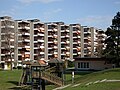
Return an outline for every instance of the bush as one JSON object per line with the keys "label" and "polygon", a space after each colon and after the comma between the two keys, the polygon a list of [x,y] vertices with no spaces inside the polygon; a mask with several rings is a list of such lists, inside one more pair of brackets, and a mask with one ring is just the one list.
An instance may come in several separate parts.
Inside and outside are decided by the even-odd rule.
{"label": "bush", "polygon": [[13,69],[17,69],[17,67],[13,67]]}
{"label": "bush", "polygon": [[22,69],[22,66],[17,66],[17,69]]}

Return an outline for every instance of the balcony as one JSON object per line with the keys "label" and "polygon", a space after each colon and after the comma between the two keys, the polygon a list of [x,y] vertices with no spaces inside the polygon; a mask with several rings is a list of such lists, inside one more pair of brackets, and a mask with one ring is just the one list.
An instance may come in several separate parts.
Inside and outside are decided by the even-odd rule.
{"label": "balcony", "polygon": [[45,46],[40,46],[41,49],[45,48],[43,47]]}
{"label": "balcony", "polygon": [[30,52],[25,52],[25,54],[30,54]]}
{"label": "balcony", "polygon": [[68,28],[67,30],[66,28],[65,32],[69,32]]}
{"label": "balcony", "polygon": [[25,48],[30,48],[30,46],[29,45],[25,45]]}
{"label": "balcony", "polygon": [[70,54],[70,52],[66,52],[66,54]]}
{"label": "balcony", "polygon": [[48,56],[51,56],[53,54],[49,53],[48,52]]}
{"label": "balcony", "polygon": [[54,54],[58,54],[58,52],[54,52]]}
{"label": "balcony", "polygon": [[44,52],[40,52],[40,54],[46,54]]}
{"label": "balcony", "polygon": [[61,36],[61,38],[65,38],[65,36]]}
{"label": "balcony", "polygon": [[79,44],[77,42],[73,42],[73,44]]}
{"label": "balcony", "polygon": [[77,38],[81,38],[81,36],[77,36]]}
{"label": "balcony", "polygon": [[58,30],[54,28],[53,31],[57,32]]}
{"label": "balcony", "polygon": [[65,47],[61,47],[61,50],[65,50],[66,48]]}
{"label": "balcony", "polygon": [[78,52],[79,56],[81,53],[82,52]]}
{"label": "balcony", "polygon": [[55,34],[52,36],[55,38],[59,37]]}
{"label": "balcony", "polygon": [[53,47],[48,47],[48,49],[53,49]]}
{"label": "balcony", "polygon": [[30,42],[30,40],[28,39],[24,39],[24,42]]}
{"label": "balcony", "polygon": [[53,41],[48,41],[48,44],[53,44]]}
{"label": "balcony", "polygon": [[44,34],[38,33],[39,36],[44,36]]}
{"label": "balcony", "polygon": [[65,56],[66,54],[65,53],[61,53],[61,56]]}
{"label": "balcony", "polygon": [[26,58],[25,61],[30,61],[30,59],[28,58]]}
{"label": "balcony", "polygon": [[1,53],[1,56],[5,56],[6,55]]}
{"label": "balcony", "polygon": [[44,42],[44,40],[39,40],[38,38],[38,42]]}
{"label": "balcony", "polygon": [[10,45],[10,48],[14,48],[14,46]]}
{"label": "balcony", "polygon": [[73,55],[77,55],[77,53],[73,53]]}
{"label": "balcony", "polygon": [[52,35],[48,35],[48,38],[52,38],[54,36]]}
{"label": "balcony", "polygon": [[46,31],[53,31],[53,29],[49,29]]}
{"label": "balcony", "polygon": [[69,44],[70,42],[71,41],[66,41],[66,44]]}
{"label": "balcony", "polygon": [[55,46],[54,45],[54,49],[57,49],[59,47]]}
{"label": "balcony", "polygon": [[65,37],[69,38],[71,36],[67,35]]}

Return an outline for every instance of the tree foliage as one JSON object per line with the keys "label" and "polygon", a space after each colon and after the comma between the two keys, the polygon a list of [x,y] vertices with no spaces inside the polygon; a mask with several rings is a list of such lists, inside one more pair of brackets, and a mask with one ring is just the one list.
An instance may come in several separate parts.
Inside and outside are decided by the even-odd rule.
{"label": "tree foliage", "polygon": [[106,41],[105,39],[106,48],[103,52],[103,56],[110,60],[111,62],[116,64],[117,67],[120,66],[119,64],[120,62],[120,13],[119,11],[115,17],[114,15],[114,18],[112,20],[112,25],[109,27],[108,27],[106,32],[105,33],[107,36]]}

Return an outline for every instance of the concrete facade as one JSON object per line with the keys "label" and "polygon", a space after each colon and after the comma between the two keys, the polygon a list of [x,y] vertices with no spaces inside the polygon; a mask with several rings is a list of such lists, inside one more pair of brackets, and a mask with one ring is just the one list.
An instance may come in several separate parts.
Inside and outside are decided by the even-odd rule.
{"label": "concrete facade", "polygon": [[[14,49],[13,57],[13,61],[18,64],[15,65],[20,66],[22,66],[22,61],[39,60],[50,60],[54,59],[63,60],[72,60],[76,58],[77,57],[98,57],[98,52],[100,51],[96,49],[99,45],[98,41],[97,43],[98,37],[98,30],[93,27],[82,26],[79,24],[68,24],[70,25],[65,24],[62,22],[54,22],[44,23],[37,19],[33,19],[35,20],[12,20],[14,23],[14,28],[13,26],[14,34],[14,48],[12,47],[10,47]],[[0,43],[0,59],[1,63],[3,61],[4,63],[3,57],[1,52],[3,51],[1,44],[1,42]],[[3,16],[0,20],[0,31],[2,31],[1,21],[4,20],[5,20]],[[104,45],[102,42],[101,48],[105,46]],[[0,32],[0,40],[1,40],[1,36],[2,32]],[[98,39],[103,40],[105,37],[101,38]],[[102,35],[101,32],[100,35]],[[4,55],[6,55],[5,53]],[[103,33],[104,35],[104,32]]]}

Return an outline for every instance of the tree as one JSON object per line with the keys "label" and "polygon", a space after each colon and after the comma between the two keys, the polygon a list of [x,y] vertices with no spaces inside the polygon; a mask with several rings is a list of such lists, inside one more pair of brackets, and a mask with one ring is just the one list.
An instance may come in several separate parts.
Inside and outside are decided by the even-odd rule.
{"label": "tree", "polygon": [[111,61],[111,62],[116,64],[116,67],[119,67],[120,65],[120,13],[119,11],[115,17],[114,15],[114,18],[112,20],[112,24],[108,29],[107,27],[107,31],[104,33],[107,35],[107,39],[105,40],[106,46],[106,48],[103,52],[104,57],[105,57]]}

